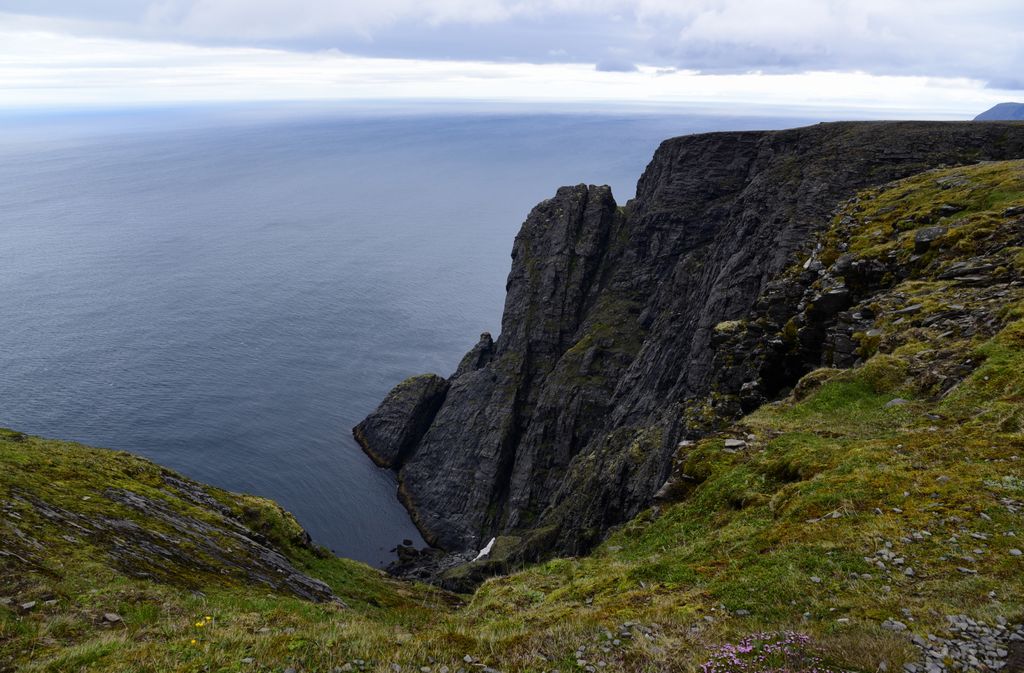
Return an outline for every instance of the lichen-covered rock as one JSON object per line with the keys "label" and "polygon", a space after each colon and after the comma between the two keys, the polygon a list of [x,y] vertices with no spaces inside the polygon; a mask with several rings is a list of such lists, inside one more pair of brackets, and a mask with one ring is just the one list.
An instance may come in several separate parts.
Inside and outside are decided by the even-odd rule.
{"label": "lichen-covered rock", "polygon": [[[991,206],[1012,192],[1012,186],[1024,182],[1024,162],[1004,162],[920,174],[877,190],[869,190],[841,205],[829,228],[807,260],[768,284],[739,329],[716,342],[714,375],[710,387],[723,412],[717,418],[728,418],[733,412],[749,411],[794,387],[793,396],[800,400],[836,370],[858,365],[879,351],[892,352],[901,344],[893,333],[921,337],[921,330],[941,328],[938,337],[991,336],[1006,323],[1001,304],[1020,295],[1021,271],[1014,255],[1024,244],[1024,227],[994,226],[999,211]],[[919,367],[913,374],[924,392],[938,396],[953,388],[970,370],[971,355],[932,357],[927,350],[913,360]],[[949,191],[961,192],[965,205],[932,210]],[[920,226],[932,220],[933,211],[956,221],[947,226]],[[843,301],[822,306],[822,299],[841,286]],[[914,296],[895,289],[909,279],[919,284]],[[917,210],[926,214],[922,217],[890,222],[900,213]],[[744,398],[744,387],[752,382],[755,395]]]}
{"label": "lichen-covered rock", "polygon": [[326,557],[326,551],[316,547],[295,519],[276,504],[261,498],[230,493],[191,481],[147,461],[128,454],[39,439],[0,428],[0,453],[4,469],[0,474],[0,584],[30,573],[62,578],[69,556],[104,561],[123,575],[193,590],[254,585],[317,602],[341,603],[330,586],[298,568],[293,558]]}
{"label": "lichen-covered rock", "polygon": [[[792,276],[782,273],[809,254],[815,234],[828,228],[835,206],[861,190],[934,167],[1024,156],[1024,127],[1008,123],[830,123],[787,131],[702,134],[663,142],[638,184],[636,199],[618,209],[607,187],[566,187],[532,211],[515,241],[501,336],[454,375],[446,399],[400,471],[401,495],[428,541],[450,550],[477,549],[494,536],[525,539],[542,530],[547,552],[578,553],[600,540],[606,530],[638,513],[665,482],[679,441],[788,390],[829,352],[827,364],[850,365],[870,338],[853,338],[871,323],[868,306],[855,314],[850,307],[888,271],[882,260],[827,259],[844,273],[828,272],[829,284],[814,284],[827,264],[816,258]],[[922,213],[931,224],[943,214]]]}
{"label": "lichen-covered rock", "polygon": [[431,424],[448,391],[448,381],[432,373],[409,378],[392,389],[376,410],[353,429],[355,439],[376,464],[382,467],[400,467]]}

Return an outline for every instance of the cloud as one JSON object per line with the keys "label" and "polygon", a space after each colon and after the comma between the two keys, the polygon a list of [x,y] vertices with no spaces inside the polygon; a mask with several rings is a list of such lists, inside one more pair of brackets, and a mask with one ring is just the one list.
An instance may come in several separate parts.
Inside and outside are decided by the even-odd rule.
{"label": "cloud", "polygon": [[986,83],[987,87],[993,89],[997,89],[1007,91],[1013,91],[1017,92],[1024,91],[1024,78],[1017,78],[1009,77],[990,80]]}
{"label": "cloud", "polygon": [[702,74],[680,70],[666,75],[664,69],[643,65],[630,72],[596,70],[593,65],[378,58],[356,56],[337,51],[306,52],[264,48],[201,46],[170,42],[72,35],[23,27],[9,29],[0,22],[0,110],[39,106],[62,108],[184,102],[321,100],[325,101],[386,100],[493,101],[543,103],[641,104],[655,110],[684,105],[742,114],[783,106],[811,111],[834,110],[841,116],[902,117],[969,117],[999,101],[1001,96],[977,80],[915,77],[878,77],[863,73],[737,74]]}
{"label": "cloud", "polygon": [[149,4],[143,18],[143,24],[151,29],[198,37],[289,38],[301,37],[332,32],[366,34],[378,28],[398,22],[410,22],[429,25],[448,23],[489,23],[503,21],[512,15],[511,7],[500,0],[436,0],[429,2],[414,0],[390,0],[325,2],[321,0],[163,0]]}
{"label": "cloud", "polygon": [[598,62],[595,66],[595,70],[599,72],[609,72],[627,73],[639,71],[637,65],[627,61],[615,60],[606,60]]}
{"label": "cloud", "polygon": [[1024,64],[1024,15],[1019,0],[757,0],[21,0],[0,0],[0,9],[92,24],[92,34],[129,38],[173,40],[212,45],[259,46],[311,50],[333,47],[367,56],[470,60],[506,60],[540,63],[567,59],[599,64],[612,52],[625,62],[718,73],[836,71],[860,71],[874,74],[961,77],[997,81],[1014,80]]}

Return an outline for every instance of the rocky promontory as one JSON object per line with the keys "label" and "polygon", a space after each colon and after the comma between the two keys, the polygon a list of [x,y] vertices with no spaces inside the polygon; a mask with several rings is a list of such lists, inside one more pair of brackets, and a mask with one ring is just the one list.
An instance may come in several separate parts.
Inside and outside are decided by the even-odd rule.
{"label": "rocky promontory", "polygon": [[973,121],[995,121],[1024,120],[1024,104],[1012,102],[1004,102],[996,105],[975,117]]}
{"label": "rocky promontory", "polygon": [[[719,346],[730,341],[730,323],[748,318],[761,296],[830,223],[837,205],[862,190],[932,168],[1024,157],[1024,125],[1009,123],[876,122],[823,124],[785,131],[712,133],[665,140],[639,181],[636,198],[619,207],[607,186],[566,186],[531,211],[514,243],[501,334],[495,342],[487,334],[448,380],[419,378],[401,384],[356,431],[356,437],[375,461],[398,469],[401,495],[428,542],[449,551],[476,550],[496,536],[504,553],[492,556],[493,571],[548,554],[574,554],[588,550],[611,529],[649,505],[671,470],[672,457],[681,440],[698,437],[792,387],[802,375],[824,362],[822,348],[798,360],[758,362],[757,367],[739,368]],[[830,319],[854,300],[842,293],[821,295],[810,315]]]}

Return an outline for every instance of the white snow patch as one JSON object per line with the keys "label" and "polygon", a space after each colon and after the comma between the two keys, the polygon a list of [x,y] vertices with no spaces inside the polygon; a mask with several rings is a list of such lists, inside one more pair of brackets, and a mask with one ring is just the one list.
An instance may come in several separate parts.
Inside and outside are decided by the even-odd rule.
{"label": "white snow patch", "polygon": [[481,549],[477,556],[473,560],[474,562],[483,558],[490,554],[497,538],[492,538],[483,549]]}

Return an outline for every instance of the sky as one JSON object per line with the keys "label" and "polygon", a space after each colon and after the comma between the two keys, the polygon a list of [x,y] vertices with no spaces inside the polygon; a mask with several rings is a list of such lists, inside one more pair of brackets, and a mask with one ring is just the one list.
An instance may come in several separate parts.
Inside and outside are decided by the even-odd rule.
{"label": "sky", "polygon": [[856,111],[864,115],[950,117],[970,116],[1000,101],[1024,99],[1024,7],[1019,0],[523,0],[0,0],[0,108],[64,108],[195,102],[326,100],[447,101],[500,101],[539,104],[639,105],[658,109],[680,105],[758,112],[777,107]]}

